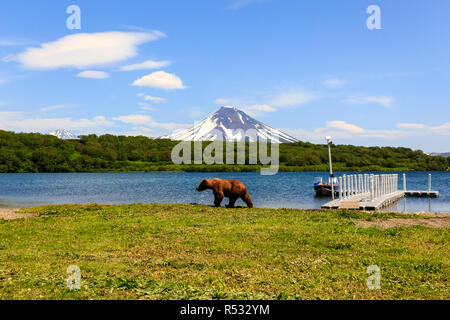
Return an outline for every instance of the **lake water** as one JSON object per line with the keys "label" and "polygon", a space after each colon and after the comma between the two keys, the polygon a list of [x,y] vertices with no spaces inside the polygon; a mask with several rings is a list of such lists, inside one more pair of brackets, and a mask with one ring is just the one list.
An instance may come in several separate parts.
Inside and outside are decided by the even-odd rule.
{"label": "lake water", "polygon": [[[258,173],[72,173],[50,174],[0,174],[0,207],[27,207],[48,204],[90,203],[111,204],[134,203],[190,203],[213,204],[213,198],[212,191],[197,192],[195,189],[203,178],[237,179],[246,184],[254,203],[255,207],[290,208],[318,208],[330,198],[316,198],[312,186],[314,178],[320,176],[327,178],[328,172],[302,172],[300,173],[279,173],[273,176],[263,176]],[[440,197],[436,199],[412,198],[401,200],[388,210],[414,212],[421,211],[450,212],[450,172],[432,172],[432,189],[440,191]],[[407,190],[428,190],[428,172],[407,172]],[[235,205],[245,205],[240,199]],[[227,204],[229,199],[224,199],[223,205]],[[402,188],[402,181],[400,177],[399,188]],[[345,172],[338,172],[338,177]]]}

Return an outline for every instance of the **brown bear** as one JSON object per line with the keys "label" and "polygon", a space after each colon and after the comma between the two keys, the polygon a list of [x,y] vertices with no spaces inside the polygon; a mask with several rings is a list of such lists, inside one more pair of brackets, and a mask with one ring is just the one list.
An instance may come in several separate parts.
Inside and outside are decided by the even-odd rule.
{"label": "brown bear", "polygon": [[216,207],[220,207],[222,201],[224,197],[229,197],[229,204],[225,206],[228,208],[233,208],[236,201],[240,198],[246,203],[249,208],[253,208],[253,204],[247,189],[243,183],[237,180],[229,180],[215,179],[209,180],[205,178],[201,182],[199,186],[197,187],[197,191],[203,191],[209,189],[213,190],[214,196],[215,198],[214,203]]}

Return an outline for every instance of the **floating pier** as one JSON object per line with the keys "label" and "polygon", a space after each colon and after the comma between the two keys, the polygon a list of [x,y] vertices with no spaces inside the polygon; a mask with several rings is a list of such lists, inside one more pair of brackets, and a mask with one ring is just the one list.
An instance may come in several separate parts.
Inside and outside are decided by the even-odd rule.
{"label": "floating pier", "polygon": [[384,174],[380,175],[368,174],[360,174],[356,175],[344,175],[339,178],[339,198],[322,205],[322,209],[345,209],[368,210],[377,210],[393,203],[404,197],[438,197],[440,192],[431,190],[431,173],[428,177],[428,190],[424,191],[408,191],[406,188],[406,174],[403,174],[403,190],[398,190],[398,174]]}

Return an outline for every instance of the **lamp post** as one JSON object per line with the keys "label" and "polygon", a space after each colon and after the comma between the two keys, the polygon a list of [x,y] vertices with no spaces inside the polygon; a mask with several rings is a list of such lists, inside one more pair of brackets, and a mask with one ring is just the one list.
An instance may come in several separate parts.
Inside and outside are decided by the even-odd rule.
{"label": "lamp post", "polygon": [[331,138],[330,136],[326,136],[325,138],[327,142],[328,146],[329,159],[330,171],[330,178],[331,188],[332,198],[334,201],[335,197],[334,191],[333,176],[332,162],[331,151],[331,142],[332,144]]}

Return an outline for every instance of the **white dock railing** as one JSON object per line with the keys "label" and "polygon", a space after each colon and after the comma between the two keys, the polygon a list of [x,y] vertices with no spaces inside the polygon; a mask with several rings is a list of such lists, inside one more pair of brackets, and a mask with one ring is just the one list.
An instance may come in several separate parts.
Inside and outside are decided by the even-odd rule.
{"label": "white dock railing", "polygon": [[398,190],[399,178],[398,174],[383,174],[379,175],[371,174],[357,174],[345,175],[338,178],[339,182],[339,199],[327,203],[321,206],[325,209],[348,208],[359,204],[359,210],[376,210],[382,207],[390,204],[405,196],[416,197],[438,197],[440,192],[431,190],[431,174],[428,175],[428,191],[412,190],[408,191],[406,188],[406,174],[403,174],[403,190]]}
{"label": "white dock railing", "polygon": [[361,198],[365,196],[372,201],[378,198],[394,193],[398,191],[398,174],[383,174],[379,175],[369,174],[357,174],[345,175],[339,178],[339,200],[351,200],[355,198]]}

